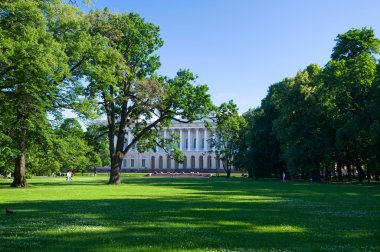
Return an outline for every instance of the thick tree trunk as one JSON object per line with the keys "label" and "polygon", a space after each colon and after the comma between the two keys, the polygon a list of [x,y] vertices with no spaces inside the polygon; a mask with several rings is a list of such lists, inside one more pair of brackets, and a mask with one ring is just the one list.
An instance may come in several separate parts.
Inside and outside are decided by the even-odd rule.
{"label": "thick tree trunk", "polygon": [[15,162],[14,179],[11,185],[11,187],[26,187],[27,185],[27,183],[25,175],[25,153],[26,152],[22,153],[16,158]]}
{"label": "thick tree trunk", "polygon": [[121,184],[121,169],[122,159],[120,159],[118,155],[114,154],[111,158],[111,168],[110,173],[109,184]]}

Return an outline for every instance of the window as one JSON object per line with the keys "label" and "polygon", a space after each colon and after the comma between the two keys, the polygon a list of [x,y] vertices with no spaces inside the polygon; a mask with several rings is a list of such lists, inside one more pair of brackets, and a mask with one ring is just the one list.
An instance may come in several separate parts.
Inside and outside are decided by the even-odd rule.
{"label": "window", "polygon": [[123,159],[122,163],[122,167],[125,168],[127,163],[125,159]]}
{"label": "window", "polygon": [[190,139],[186,138],[186,149],[188,149],[188,140]]}
{"label": "window", "polygon": [[196,147],[196,138],[194,138],[193,145],[194,150]]}
{"label": "window", "polygon": [[205,145],[204,142],[205,142],[203,137],[202,139],[202,149],[205,149]]}
{"label": "window", "polygon": [[142,159],[141,161],[141,165],[144,169],[145,167],[145,159]]}
{"label": "window", "polygon": [[131,167],[134,167],[134,159],[131,159]]}

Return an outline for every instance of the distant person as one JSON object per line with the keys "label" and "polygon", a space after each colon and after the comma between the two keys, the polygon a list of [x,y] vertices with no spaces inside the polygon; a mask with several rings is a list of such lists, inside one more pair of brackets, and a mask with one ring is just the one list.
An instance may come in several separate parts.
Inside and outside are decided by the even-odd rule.
{"label": "distant person", "polygon": [[69,169],[69,171],[67,171],[67,181],[71,181],[72,179],[72,173]]}
{"label": "distant person", "polygon": [[282,174],[282,181],[285,182],[286,182],[286,174],[284,171]]}

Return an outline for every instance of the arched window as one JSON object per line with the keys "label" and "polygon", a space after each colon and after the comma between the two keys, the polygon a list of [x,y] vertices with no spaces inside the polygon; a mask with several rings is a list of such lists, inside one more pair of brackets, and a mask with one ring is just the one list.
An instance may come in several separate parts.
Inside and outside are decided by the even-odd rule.
{"label": "arched window", "polygon": [[220,159],[218,158],[216,158],[216,168],[219,169],[220,167]]}
{"label": "arched window", "polygon": [[195,157],[193,156],[191,156],[191,169],[195,169]]}
{"label": "arched window", "polygon": [[203,163],[203,156],[200,156],[199,159],[199,168],[202,169],[204,168]]}
{"label": "arched window", "polygon": [[167,155],[166,162],[166,167],[167,169],[171,169],[171,158],[168,156]]}
{"label": "arched window", "polygon": [[146,167],[145,161],[146,163],[145,158],[143,155],[141,158],[141,167],[144,168]]}
{"label": "arched window", "polygon": [[210,169],[211,169],[212,165],[212,159],[210,155],[207,157],[207,168]]}
{"label": "arched window", "polygon": [[155,158],[153,155],[151,158],[151,169],[154,170],[155,168]]}
{"label": "arched window", "polygon": [[163,168],[163,157],[161,156],[159,156],[159,170],[161,171]]}

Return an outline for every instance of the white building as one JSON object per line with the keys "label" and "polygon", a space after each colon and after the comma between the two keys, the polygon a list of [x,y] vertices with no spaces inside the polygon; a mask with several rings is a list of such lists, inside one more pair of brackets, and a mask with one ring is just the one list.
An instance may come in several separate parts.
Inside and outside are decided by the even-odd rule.
{"label": "white building", "polygon": [[[135,149],[133,147],[124,157],[122,165],[122,169],[125,169],[144,172],[147,171],[183,171],[188,172],[193,171],[206,172],[215,171],[216,169],[223,168],[221,162],[216,158],[215,153],[210,152],[211,149],[207,140],[211,137],[203,122],[199,121],[196,121],[192,123],[181,123],[174,121],[169,129],[165,129],[162,133],[165,139],[172,134],[177,134],[180,138],[179,148],[184,152],[184,160],[183,164],[179,164],[169,157],[163,149],[157,148],[156,153],[152,150],[148,152],[140,153]],[[126,134],[127,142],[131,142],[131,131]]]}

